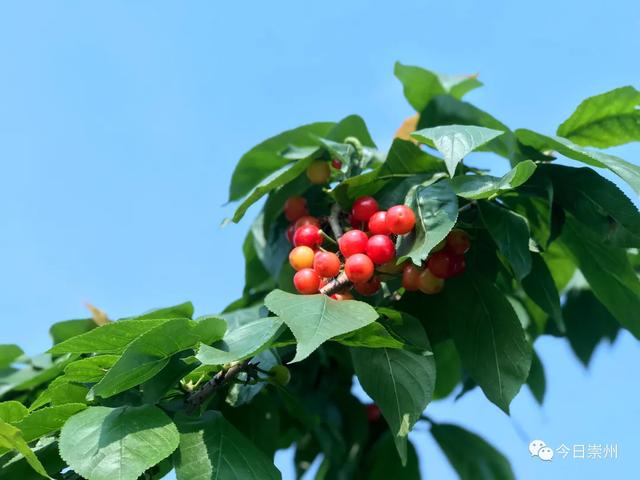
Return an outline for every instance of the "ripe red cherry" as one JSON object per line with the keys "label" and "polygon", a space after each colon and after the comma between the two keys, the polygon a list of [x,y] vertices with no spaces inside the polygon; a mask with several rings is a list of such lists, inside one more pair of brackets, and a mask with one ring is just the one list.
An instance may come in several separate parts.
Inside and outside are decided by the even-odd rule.
{"label": "ripe red cherry", "polygon": [[341,263],[336,253],[320,251],[315,254],[313,261],[313,269],[322,277],[334,277],[339,274]]}
{"label": "ripe red cherry", "polygon": [[352,214],[348,214],[348,219],[349,223],[353,229],[363,230],[363,222],[359,221],[354,218]]}
{"label": "ripe red cherry", "polygon": [[447,244],[447,249],[452,253],[456,255],[462,255],[466,253],[469,249],[471,244],[469,235],[466,231],[459,229],[453,229],[448,235],[446,240]]}
{"label": "ripe red cherry", "polygon": [[314,225],[318,227],[320,226],[320,221],[315,217],[307,215],[305,215],[297,220],[295,223],[295,229],[301,228],[302,226],[309,225]]}
{"label": "ripe red cherry", "polygon": [[329,165],[326,161],[320,160],[316,160],[309,165],[306,172],[307,176],[311,183],[315,184],[320,185],[327,183],[330,177],[331,173]]}
{"label": "ripe red cherry", "polygon": [[466,269],[466,261],[464,255],[452,255],[450,263],[450,276],[454,276],[463,273]]}
{"label": "ripe red cherry", "polygon": [[419,276],[418,285],[420,291],[426,294],[435,294],[440,292],[444,287],[444,279],[441,278],[434,275],[429,269],[425,269]]}
{"label": "ripe red cherry", "polygon": [[331,164],[333,167],[334,168],[340,170],[342,166],[342,162],[339,160],[334,158],[333,160],[332,158]]}
{"label": "ripe red cherry", "polygon": [[368,237],[363,231],[354,229],[347,232],[338,239],[339,248],[344,257],[347,258],[352,255],[365,252],[367,248]]}
{"label": "ripe red cherry", "polygon": [[367,419],[369,423],[374,423],[378,421],[381,417],[381,412],[378,406],[374,404],[368,404],[364,407],[366,408]]}
{"label": "ripe red cherry", "polygon": [[285,233],[286,237],[290,244],[293,244],[293,237],[296,229],[294,224],[290,224]]}
{"label": "ripe red cherry", "polygon": [[308,214],[307,205],[306,199],[302,197],[298,196],[288,198],[284,205],[284,214],[288,221],[293,222],[297,221],[300,218]]}
{"label": "ripe red cherry", "polygon": [[306,225],[302,227],[295,230],[294,237],[294,244],[296,247],[301,246],[307,246],[313,248],[317,247],[321,243],[322,239],[318,227],[314,225]]}
{"label": "ripe red cherry", "polygon": [[364,296],[370,296],[374,294],[379,291],[381,284],[380,280],[375,276],[368,281],[361,283],[355,283],[354,287],[357,292]]}
{"label": "ripe red cherry", "polygon": [[366,251],[367,254],[375,264],[380,265],[389,262],[395,258],[395,246],[389,237],[385,235],[373,235],[368,241]]}
{"label": "ripe red cherry", "polygon": [[305,268],[295,273],[293,280],[294,285],[298,292],[302,294],[312,294],[317,293],[319,288],[320,282],[320,278],[318,274],[313,269],[309,268]]}
{"label": "ripe red cherry", "polygon": [[406,291],[417,291],[419,288],[419,277],[423,270],[412,263],[408,262],[404,267],[403,271],[402,280],[402,285]]}
{"label": "ripe red cherry", "polygon": [[346,259],[345,266],[345,273],[348,279],[354,283],[361,283],[366,282],[373,276],[374,270],[374,265],[370,258],[366,255],[361,253],[357,253]]}
{"label": "ripe red cherry", "polygon": [[442,279],[449,278],[451,274],[451,256],[449,252],[445,250],[440,251],[435,253],[430,256],[427,262],[427,266],[433,275]]}
{"label": "ripe red cherry", "polygon": [[393,234],[402,235],[408,233],[415,227],[415,215],[411,208],[405,205],[398,205],[390,208],[387,212],[386,221],[387,227]]}
{"label": "ripe red cherry", "polygon": [[368,223],[368,227],[370,232],[374,235],[388,235],[392,233],[388,228],[386,224],[386,219],[387,215],[386,211],[378,211],[371,216]]}
{"label": "ripe red cherry", "polygon": [[356,199],[353,205],[352,210],[352,214],[353,218],[357,221],[364,222],[368,222],[371,216],[379,210],[378,203],[373,197],[369,196],[363,196]]}
{"label": "ripe red cherry", "polygon": [[353,295],[348,291],[347,291],[340,293],[336,293],[332,295],[331,296],[332,299],[340,301],[347,300],[353,300]]}
{"label": "ripe red cherry", "polygon": [[298,246],[293,249],[289,254],[289,261],[291,266],[297,271],[301,270],[305,268],[312,268],[314,261],[314,251],[310,247],[306,246]]}

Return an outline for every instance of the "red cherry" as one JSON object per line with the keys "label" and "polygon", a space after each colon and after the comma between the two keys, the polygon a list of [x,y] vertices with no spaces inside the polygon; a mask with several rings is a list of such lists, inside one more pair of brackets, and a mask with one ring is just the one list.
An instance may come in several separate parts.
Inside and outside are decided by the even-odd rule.
{"label": "red cherry", "polygon": [[349,223],[353,229],[363,230],[363,222],[361,222],[355,219],[354,218],[352,214],[350,214],[349,213],[348,218]]}
{"label": "red cherry", "polygon": [[305,268],[297,272],[294,276],[293,280],[295,288],[302,294],[312,294],[317,293],[319,288],[320,282],[320,278],[318,274],[313,269],[309,268]]}
{"label": "red cherry", "polygon": [[454,276],[463,273],[466,269],[466,261],[464,255],[452,255],[450,263],[450,276]]}
{"label": "red cherry", "polygon": [[374,270],[374,265],[370,258],[366,255],[361,253],[353,254],[345,261],[345,273],[348,279],[354,283],[362,283],[368,281],[373,276]]}
{"label": "red cherry", "polygon": [[406,291],[417,291],[419,288],[419,277],[423,270],[412,263],[408,262],[404,267],[403,271],[402,280],[402,285]]}
{"label": "red cherry", "polygon": [[363,196],[356,199],[353,205],[352,210],[352,214],[354,219],[361,222],[368,222],[371,216],[379,210],[378,203],[373,197],[369,196]]}
{"label": "red cherry", "polygon": [[378,211],[371,216],[368,223],[368,227],[370,232],[375,235],[387,235],[391,234],[391,233],[386,224],[387,211]]}
{"label": "red cherry", "polygon": [[369,423],[374,423],[378,421],[381,417],[381,412],[378,406],[374,404],[368,404],[365,406],[367,417],[367,419]]}
{"label": "red cherry", "polygon": [[380,265],[389,262],[395,258],[395,246],[389,237],[385,235],[373,235],[368,241],[366,251],[367,254],[375,264]]}
{"label": "red cherry", "polygon": [[334,277],[339,274],[341,263],[336,253],[320,251],[315,254],[313,262],[313,269],[322,277]]}
{"label": "red cherry", "polygon": [[449,278],[451,273],[451,257],[448,251],[442,250],[435,253],[430,256],[427,262],[427,266],[433,275],[442,279]]}
{"label": "red cherry", "polygon": [[298,196],[294,196],[289,198],[284,205],[284,214],[288,221],[293,222],[297,221],[300,218],[308,214],[307,205],[306,199],[302,197]]}
{"label": "red cherry", "polygon": [[334,158],[333,160],[332,158],[331,164],[333,167],[334,168],[340,170],[342,166],[342,162],[339,160]]}
{"label": "red cherry", "polygon": [[367,235],[363,231],[354,229],[347,232],[338,239],[339,248],[344,257],[346,258],[358,253],[363,253],[366,251],[368,239]]}
{"label": "red cherry", "polygon": [[419,275],[418,285],[420,291],[426,294],[435,294],[440,292],[444,287],[444,279],[436,276],[428,269],[426,269]]}
{"label": "red cherry", "polygon": [[320,232],[317,226],[313,225],[306,225],[297,229],[294,234],[294,244],[296,247],[301,246],[307,246],[313,248],[317,247],[322,241],[322,236],[321,238]]}
{"label": "red cherry", "polygon": [[286,237],[290,244],[293,244],[293,237],[296,229],[294,224],[291,224],[287,229],[285,233]]}
{"label": "red cherry", "polygon": [[471,243],[469,235],[466,231],[459,229],[454,229],[447,235],[446,241],[447,249],[452,253],[456,255],[463,255],[469,250]]}
{"label": "red cherry", "polygon": [[402,235],[408,233],[415,227],[415,215],[412,209],[405,205],[398,205],[392,207],[387,211],[386,222],[388,228],[393,234]]}
{"label": "red cherry", "polygon": [[364,296],[370,296],[374,294],[380,290],[381,283],[378,277],[374,276],[369,281],[361,283],[355,283],[354,287],[357,292]]}
{"label": "red cherry", "polygon": [[315,217],[307,215],[305,215],[297,220],[294,225],[295,225],[295,229],[301,228],[303,226],[310,225],[314,225],[318,227],[320,226],[320,221]]}
{"label": "red cherry", "polygon": [[310,247],[306,246],[298,246],[291,250],[289,254],[289,261],[291,266],[297,271],[301,270],[305,268],[312,268],[314,261],[314,251]]}
{"label": "red cherry", "polygon": [[353,300],[353,295],[348,291],[347,291],[340,293],[336,293],[332,295],[331,296],[332,299],[340,301],[347,300]]}

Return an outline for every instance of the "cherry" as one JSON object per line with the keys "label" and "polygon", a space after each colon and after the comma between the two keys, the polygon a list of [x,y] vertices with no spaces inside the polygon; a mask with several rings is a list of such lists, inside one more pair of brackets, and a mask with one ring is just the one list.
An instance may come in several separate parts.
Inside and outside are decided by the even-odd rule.
{"label": "cherry", "polygon": [[403,271],[404,265],[402,264],[396,264],[396,262],[392,261],[391,261],[381,265],[377,268],[378,271],[386,274],[393,275],[397,274]]}
{"label": "cherry", "polygon": [[456,255],[462,255],[466,253],[469,249],[471,244],[469,235],[466,231],[459,229],[454,229],[447,235],[446,241],[447,249],[452,253]]}
{"label": "cherry", "polygon": [[349,257],[352,255],[365,252],[367,248],[368,237],[363,231],[355,229],[347,232],[338,239],[339,249],[345,258]]}
{"label": "cherry", "polygon": [[340,293],[336,293],[332,295],[331,294],[331,298],[339,301],[349,300],[353,300],[353,295],[348,291],[347,291]]}
{"label": "cherry", "polygon": [[432,294],[439,293],[444,287],[444,280],[441,278],[434,275],[429,269],[425,269],[420,275],[418,281],[418,286],[420,291],[426,294]]}
{"label": "cherry", "polygon": [[342,162],[339,160],[335,158],[333,160],[332,158],[331,164],[335,169],[340,170],[342,166]]}
{"label": "cherry", "polygon": [[367,254],[375,264],[380,265],[389,262],[395,258],[395,246],[389,237],[385,235],[375,235],[368,239],[366,251]]}
{"label": "cherry", "polygon": [[431,253],[434,253],[439,251],[445,248],[447,244],[447,239],[445,238],[436,245],[431,251]]}
{"label": "cherry", "polygon": [[463,273],[466,269],[466,261],[464,255],[455,255],[451,257],[450,266],[450,276],[454,276]]}
{"label": "cherry", "polygon": [[306,199],[302,197],[298,196],[288,198],[284,205],[284,213],[287,220],[291,222],[295,222],[300,218],[308,214],[307,205]]}
{"label": "cherry", "polygon": [[320,160],[316,160],[311,163],[308,167],[306,173],[309,180],[313,184],[321,185],[327,183],[329,179],[331,174],[329,165],[326,161]]}
{"label": "cherry", "polygon": [[303,226],[310,225],[314,225],[318,227],[320,227],[320,221],[315,217],[307,215],[304,216],[299,218],[295,223],[295,229],[301,228]]}
{"label": "cherry", "polygon": [[294,236],[294,246],[307,246],[313,248],[317,246],[322,242],[322,238],[318,227],[314,225],[305,225],[295,230]]}
{"label": "cherry", "polygon": [[368,227],[370,232],[375,235],[390,235],[391,233],[386,224],[387,211],[378,211],[371,216],[368,223]]}
{"label": "cherry", "polygon": [[374,423],[378,421],[381,417],[381,412],[378,406],[374,404],[368,404],[365,406],[367,417],[367,419],[369,423]]}
{"label": "cherry", "polygon": [[402,284],[406,291],[417,291],[419,288],[419,277],[423,270],[412,263],[410,261],[403,267]]}
{"label": "cherry", "polygon": [[370,258],[366,255],[361,253],[357,253],[346,258],[345,267],[345,273],[348,279],[354,283],[362,283],[368,281],[373,276],[374,270],[374,265]]}
{"label": "cherry", "polygon": [[392,207],[387,211],[386,222],[388,228],[393,234],[402,235],[410,232],[415,227],[415,215],[412,209],[405,205],[397,205]]}
{"label": "cherry", "polygon": [[296,229],[294,224],[290,224],[285,233],[286,237],[290,244],[293,244],[293,237]]}
{"label": "cherry", "polygon": [[435,253],[430,256],[427,262],[427,266],[431,273],[437,277],[444,279],[449,277],[451,273],[451,257],[448,251],[444,250]]}
{"label": "cherry", "polygon": [[352,207],[352,214],[353,218],[357,221],[364,222],[368,222],[371,216],[379,210],[378,203],[373,197],[369,196],[363,196],[356,199]]}
{"label": "cherry", "polygon": [[363,222],[359,221],[354,218],[352,214],[348,214],[348,219],[349,223],[353,229],[363,230]]}
{"label": "cherry", "polygon": [[305,268],[295,273],[293,280],[294,285],[298,292],[305,294],[312,294],[317,293],[319,288],[320,282],[320,278],[318,274],[313,269],[309,268]]}
{"label": "cherry", "polygon": [[286,386],[290,382],[291,376],[289,369],[283,365],[276,365],[270,369],[269,372],[271,376],[271,381],[276,384],[282,386]]}
{"label": "cherry", "polygon": [[339,274],[341,263],[336,253],[320,251],[315,254],[313,261],[313,269],[322,277],[334,277]]}
{"label": "cherry", "polygon": [[291,266],[297,271],[301,270],[305,268],[312,268],[314,261],[314,251],[310,247],[306,246],[298,246],[293,249],[289,254],[289,261]]}
{"label": "cherry", "polygon": [[378,292],[381,286],[380,279],[374,275],[369,281],[361,283],[355,283],[354,287],[357,292],[364,296],[369,296],[373,295]]}

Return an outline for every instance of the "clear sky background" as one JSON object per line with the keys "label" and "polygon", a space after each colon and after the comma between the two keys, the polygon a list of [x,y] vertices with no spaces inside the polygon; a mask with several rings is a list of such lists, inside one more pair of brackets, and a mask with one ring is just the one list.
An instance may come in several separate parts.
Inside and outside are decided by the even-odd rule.
{"label": "clear sky background", "polygon": [[[551,134],[584,97],[629,84],[640,87],[640,4],[635,0],[600,2],[539,0],[535,2],[485,1],[216,2],[190,1],[33,2],[24,0],[0,5],[0,343],[17,343],[33,355],[49,347],[48,325],[54,321],[88,316],[82,304],[89,300],[115,318],[191,299],[199,314],[217,312],[240,294],[243,283],[241,244],[248,222],[219,229],[220,221],[232,211],[225,204],[230,175],[239,156],[264,138],[306,122],[339,119],[354,112],[363,116],[379,145],[388,145],[397,126],[411,111],[392,72],[395,59],[446,73],[478,73],[486,86],[469,94],[468,99],[514,128],[527,127]],[[588,372],[579,365],[565,342],[544,337],[535,344],[547,370],[548,400],[540,409],[526,389],[514,400],[510,419],[475,391],[458,401],[435,402],[428,409],[434,420],[455,422],[481,434],[508,455],[519,478],[637,478],[640,412],[637,370],[640,354],[637,341],[624,332],[613,347],[600,346]],[[619,460],[561,460],[545,463],[528,456],[527,443],[537,437],[555,447],[561,444],[618,443]],[[414,433],[423,471],[428,478],[455,478],[452,470],[427,433]],[[617,148],[614,152],[635,163],[640,160],[639,144]],[[277,458],[286,479],[291,478],[287,453]],[[504,160],[487,157],[498,172],[507,168]]]}

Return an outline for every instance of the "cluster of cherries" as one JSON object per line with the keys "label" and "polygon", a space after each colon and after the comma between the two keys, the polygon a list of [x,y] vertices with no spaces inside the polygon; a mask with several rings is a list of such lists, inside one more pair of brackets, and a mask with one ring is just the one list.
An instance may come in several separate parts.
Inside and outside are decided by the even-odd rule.
{"label": "cluster of cherries", "polygon": [[[416,220],[413,210],[405,205],[396,205],[385,211],[379,209],[378,203],[373,197],[366,196],[355,199],[349,219],[353,228],[342,235],[337,241],[339,252],[327,251],[320,246],[327,235],[320,229],[320,221],[309,214],[306,201],[303,197],[290,197],[284,205],[284,215],[291,223],[286,236],[294,246],[289,255],[289,262],[296,272],[293,279],[296,290],[303,294],[315,294],[332,279],[340,274],[341,269],[360,295],[374,295],[380,288],[380,280],[376,273],[393,274],[402,272],[402,286],[408,291],[419,290],[427,294],[439,293],[444,285],[444,280],[465,270],[464,254],[470,246],[469,236],[463,230],[453,230],[445,240],[438,245],[423,267],[418,267],[409,262],[402,265],[395,265],[396,252],[394,242],[396,236],[407,234],[413,230]],[[332,295],[333,299],[342,300],[353,298],[350,291],[346,290]],[[369,234],[364,231],[365,224]]]}

